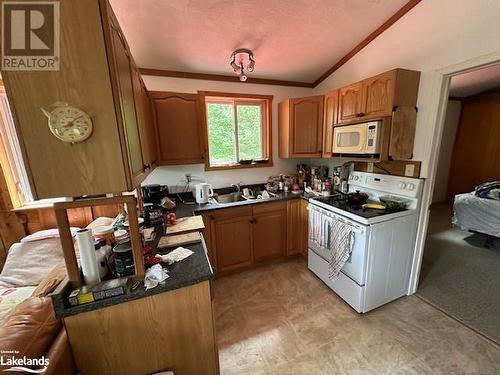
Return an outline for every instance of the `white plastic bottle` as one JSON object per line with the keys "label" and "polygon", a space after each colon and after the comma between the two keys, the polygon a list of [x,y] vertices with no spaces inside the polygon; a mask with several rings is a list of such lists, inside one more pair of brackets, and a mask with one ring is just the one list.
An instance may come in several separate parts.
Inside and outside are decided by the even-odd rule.
{"label": "white plastic bottle", "polygon": [[99,269],[97,259],[95,253],[94,243],[91,231],[88,229],[81,229],[76,234],[76,242],[79,250],[80,256],[80,260],[85,284],[91,286],[96,284],[101,281],[99,273]]}

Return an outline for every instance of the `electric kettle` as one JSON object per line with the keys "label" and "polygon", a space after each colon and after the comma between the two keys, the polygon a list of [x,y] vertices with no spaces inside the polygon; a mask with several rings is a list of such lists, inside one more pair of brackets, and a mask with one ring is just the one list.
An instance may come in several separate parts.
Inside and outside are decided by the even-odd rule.
{"label": "electric kettle", "polygon": [[213,196],[213,190],[211,184],[205,183],[201,183],[196,185],[195,198],[197,203],[199,204],[208,203],[210,197]]}

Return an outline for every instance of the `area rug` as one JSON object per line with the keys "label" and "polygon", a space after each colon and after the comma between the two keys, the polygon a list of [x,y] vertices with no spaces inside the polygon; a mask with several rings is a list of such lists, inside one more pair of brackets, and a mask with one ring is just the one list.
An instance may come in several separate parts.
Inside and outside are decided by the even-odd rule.
{"label": "area rug", "polygon": [[447,207],[438,207],[431,210],[430,230],[427,238],[420,282],[417,295],[500,345],[500,239],[496,240],[493,247],[485,248],[486,235],[472,233],[451,227],[451,210]]}

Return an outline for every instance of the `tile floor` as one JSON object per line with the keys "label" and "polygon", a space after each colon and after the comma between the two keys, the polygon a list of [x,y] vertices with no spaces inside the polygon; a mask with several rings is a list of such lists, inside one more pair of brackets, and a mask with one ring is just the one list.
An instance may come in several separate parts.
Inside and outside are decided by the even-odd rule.
{"label": "tile floor", "polygon": [[429,305],[415,296],[405,297],[366,314],[360,316],[339,298],[308,270],[305,260],[301,258],[293,258],[280,263],[276,263],[217,279],[214,284],[216,319],[221,374],[382,374],[500,374],[500,348]]}

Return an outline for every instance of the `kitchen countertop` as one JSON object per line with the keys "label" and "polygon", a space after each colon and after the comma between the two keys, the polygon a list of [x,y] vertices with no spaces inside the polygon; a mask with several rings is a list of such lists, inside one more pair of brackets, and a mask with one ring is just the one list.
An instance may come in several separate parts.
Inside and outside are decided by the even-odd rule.
{"label": "kitchen countertop", "polygon": [[214,273],[207,256],[207,250],[203,241],[198,243],[182,246],[195,252],[191,256],[179,262],[172,265],[164,265],[163,268],[167,270],[169,274],[169,278],[154,288],[148,290],[142,285],[126,294],[76,306],[70,306],[67,302],[67,297],[71,291],[71,287],[66,279],[61,283],[52,296],[55,313],[57,318],[61,318],[114,305],[170,291],[199,283],[204,281],[213,279]]}
{"label": "kitchen countertop", "polygon": [[[273,197],[268,199],[253,199],[244,201],[240,201],[221,204],[214,203],[213,201],[205,204],[187,204],[182,202],[176,194],[172,194],[172,196],[176,201],[177,206],[175,212],[178,217],[182,217],[203,214],[210,211],[256,204],[262,204],[280,201],[285,201],[295,199],[303,199],[308,200],[315,195],[307,193],[296,194],[289,192],[286,193],[280,192],[277,197]],[[186,202],[186,197],[193,199],[190,193],[182,193],[182,197]]]}

